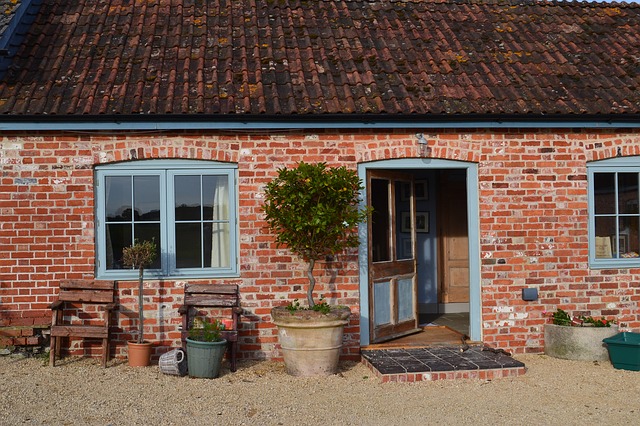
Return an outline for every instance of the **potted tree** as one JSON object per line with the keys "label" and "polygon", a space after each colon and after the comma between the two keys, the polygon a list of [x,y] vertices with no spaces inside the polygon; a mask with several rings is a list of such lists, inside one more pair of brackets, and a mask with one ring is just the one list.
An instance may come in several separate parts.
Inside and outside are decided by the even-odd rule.
{"label": "potted tree", "polygon": [[151,350],[151,343],[144,340],[144,315],[143,292],[143,284],[144,268],[152,264],[156,257],[156,244],[152,241],[141,241],[136,240],[132,246],[123,249],[123,257],[122,261],[124,265],[138,269],[139,273],[138,298],[138,331],[136,341],[128,341],[128,362],[130,366],[148,366],[150,362]]}
{"label": "potted tree", "polygon": [[186,340],[187,360],[189,376],[193,377],[208,378],[214,378],[218,377],[226,348],[227,341],[221,337],[221,332],[226,327],[217,319],[210,323],[209,322],[196,320],[192,328],[189,329],[188,336]]}
{"label": "potted tree", "polygon": [[335,374],[337,369],[344,327],[351,313],[349,307],[329,305],[326,301],[314,303],[314,290],[316,282],[313,272],[317,261],[338,254],[347,248],[359,246],[357,225],[367,219],[369,211],[359,207],[362,183],[355,172],[344,167],[329,167],[324,163],[311,164],[300,162],[295,168],[279,168],[277,177],[266,185],[263,209],[270,230],[276,234],[275,240],[278,245],[285,245],[293,253],[307,263],[306,271],[309,282],[307,290],[307,307],[303,307],[296,301],[286,306],[274,307],[270,313],[279,331],[279,337],[287,373],[298,376],[325,375]]}

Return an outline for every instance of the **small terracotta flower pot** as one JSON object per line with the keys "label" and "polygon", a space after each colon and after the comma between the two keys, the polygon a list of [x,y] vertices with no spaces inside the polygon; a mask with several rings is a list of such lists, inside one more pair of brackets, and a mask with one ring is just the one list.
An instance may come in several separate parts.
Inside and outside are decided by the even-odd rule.
{"label": "small terracotta flower pot", "polygon": [[134,367],[140,367],[149,366],[152,348],[152,344],[150,342],[146,342],[139,344],[130,340],[128,343],[128,365]]}

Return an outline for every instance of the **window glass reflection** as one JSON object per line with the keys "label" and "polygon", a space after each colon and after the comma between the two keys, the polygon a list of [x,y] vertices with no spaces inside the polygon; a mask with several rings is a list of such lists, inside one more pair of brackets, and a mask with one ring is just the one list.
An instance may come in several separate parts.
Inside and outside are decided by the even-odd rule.
{"label": "window glass reflection", "polygon": [[618,212],[621,214],[634,214],[638,213],[638,173],[618,173]]}
{"label": "window glass reflection", "polygon": [[134,211],[135,213],[134,220],[139,221],[156,221],[160,220],[160,197],[159,176],[134,176]]}
{"label": "window glass reflection", "polygon": [[132,217],[131,213],[132,209],[131,203],[132,199],[131,176],[107,176],[105,179],[105,216],[107,222],[130,221]]}
{"label": "window glass reflection", "polygon": [[201,220],[201,178],[199,175],[193,176],[184,176],[180,175],[175,177],[174,186],[175,184],[175,214],[176,220],[182,221],[195,220]]}

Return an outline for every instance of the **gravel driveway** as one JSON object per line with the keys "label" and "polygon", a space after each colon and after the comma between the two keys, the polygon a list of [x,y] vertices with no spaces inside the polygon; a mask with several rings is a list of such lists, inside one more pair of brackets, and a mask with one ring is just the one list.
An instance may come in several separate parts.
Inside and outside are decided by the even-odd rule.
{"label": "gravel driveway", "polygon": [[325,378],[296,378],[286,375],[282,364],[274,362],[241,362],[235,374],[225,368],[220,378],[212,380],[170,376],[161,373],[158,367],[131,368],[121,361],[112,361],[108,368],[102,369],[97,360],[67,358],[51,369],[43,359],[0,356],[0,424],[99,425],[314,425],[457,425],[606,424],[610,425],[637,424],[640,417],[640,373],[614,369],[610,364],[560,360],[540,355],[517,356],[528,368],[527,374],[519,377],[489,381],[468,380],[409,383],[380,383],[362,363],[343,363],[340,374]]}

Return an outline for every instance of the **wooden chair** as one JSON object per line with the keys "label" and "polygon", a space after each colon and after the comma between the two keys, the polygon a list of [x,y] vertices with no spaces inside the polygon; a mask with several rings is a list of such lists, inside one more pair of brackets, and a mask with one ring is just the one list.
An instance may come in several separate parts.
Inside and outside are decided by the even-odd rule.
{"label": "wooden chair", "polygon": [[[109,357],[109,329],[111,325],[111,313],[116,307],[114,300],[115,282],[84,280],[65,280],[60,283],[60,292],[57,300],[49,306],[52,311],[52,317],[50,351],[50,366],[55,366],[55,357],[60,358],[60,340],[64,337],[69,337],[102,339],[102,366],[105,367]],[[82,324],[67,324],[64,319],[65,311],[72,309],[77,310],[82,320]]]}
{"label": "wooden chair", "polygon": [[182,330],[181,335],[182,347],[186,350],[186,339],[188,335],[188,331],[197,312],[197,308],[230,308],[232,324],[231,328],[226,330],[221,333],[222,337],[226,339],[228,343],[230,366],[232,372],[236,372],[236,364],[238,341],[238,326],[242,312],[240,306],[239,289],[237,285],[190,284],[186,284],[184,291],[184,304],[179,308],[179,312],[182,316]]}

